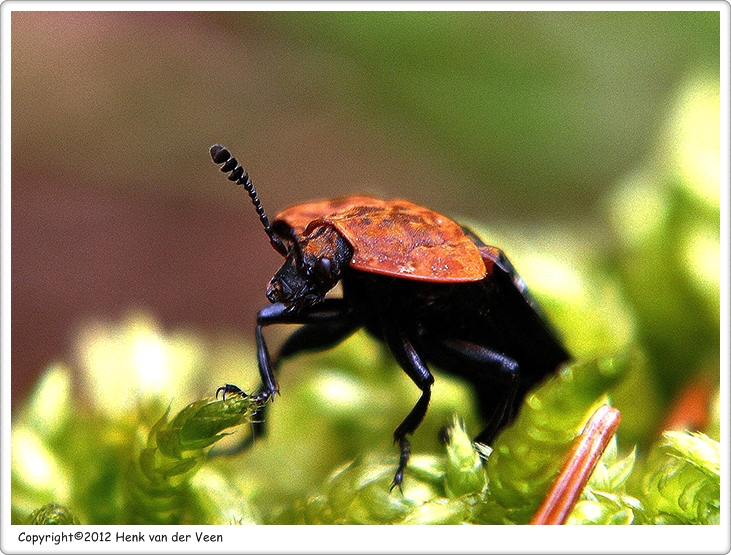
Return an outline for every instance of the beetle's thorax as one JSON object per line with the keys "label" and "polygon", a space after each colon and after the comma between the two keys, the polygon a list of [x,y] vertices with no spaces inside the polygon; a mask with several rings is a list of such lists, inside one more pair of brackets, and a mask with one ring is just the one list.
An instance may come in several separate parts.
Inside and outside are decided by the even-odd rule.
{"label": "beetle's thorax", "polygon": [[352,256],[352,248],[337,230],[329,225],[320,225],[311,230],[309,234],[303,236],[291,235],[283,238],[288,245],[288,252],[284,264],[277,272],[270,282],[267,291],[267,298],[272,302],[281,302],[297,310],[321,301],[330,290],[338,283]]}

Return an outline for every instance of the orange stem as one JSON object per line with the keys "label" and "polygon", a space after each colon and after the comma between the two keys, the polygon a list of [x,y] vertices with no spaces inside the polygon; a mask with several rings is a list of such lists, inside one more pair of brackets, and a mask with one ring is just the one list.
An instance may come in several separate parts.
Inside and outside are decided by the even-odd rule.
{"label": "orange stem", "polygon": [[541,505],[529,524],[564,524],[573,509],[598,462],[620,423],[620,414],[618,410],[605,404],[597,409],[586,424],[580,436],[575,440],[567,461]]}

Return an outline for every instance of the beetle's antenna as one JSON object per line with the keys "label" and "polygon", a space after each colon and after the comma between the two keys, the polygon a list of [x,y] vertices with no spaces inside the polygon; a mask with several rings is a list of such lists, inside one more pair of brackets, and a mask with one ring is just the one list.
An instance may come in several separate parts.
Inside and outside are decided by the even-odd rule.
{"label": "beetle's antenna", "polygon": [[217,144],[210,147],[210,153],[213,160],[216,164],[222,164],[220,170],[225,173],[231,172],[227,177],[230,181],[235,181],[237,185],[243,185],[251,199],[257,213],[261,221],[273,247],[285,257],[287,254],[287,249],[282,240],[274,234],[271,228],[269,220],[265,213],[257,194],[248,174],[244,169],[225,147]]}

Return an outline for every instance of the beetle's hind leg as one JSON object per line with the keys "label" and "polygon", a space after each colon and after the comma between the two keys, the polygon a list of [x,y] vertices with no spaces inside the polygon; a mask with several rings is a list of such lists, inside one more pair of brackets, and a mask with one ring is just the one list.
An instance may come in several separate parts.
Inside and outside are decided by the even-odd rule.
{"label": "beetle's hind leg", "polygon": [[445,369],[459,369],[456,374],[466,378],[475,388],[483,417],[486,419],[486,427],[474,440],[478,442],[488,444],[492,443],[500,429],[510,422],[514,415],[519,383],[519,366],[515,360],[500,353],[473,343],[459,340],[445,339],[438,342],[440,352],[435,358],[445,363]]}

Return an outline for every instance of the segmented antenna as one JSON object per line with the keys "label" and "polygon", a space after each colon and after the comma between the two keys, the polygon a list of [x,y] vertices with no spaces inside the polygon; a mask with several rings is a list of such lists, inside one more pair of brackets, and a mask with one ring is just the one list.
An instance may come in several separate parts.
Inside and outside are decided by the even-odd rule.
{"label": "segmented antenna", "polygon": [[235,181],[237,185],[243,185],[251,199],[257,213],[261,221],[273,247],[285,257],[287,254],[287,248],[279,237],[273,234],[268,217],[266,215],[253,185],[248,174],[245,170],[231,154],[226,148],[221,145],[217,144],[210,147],[210,154],[215,164],[222,164],[220,170],[225,173],[231,172],[227,177],[230,181]]}

